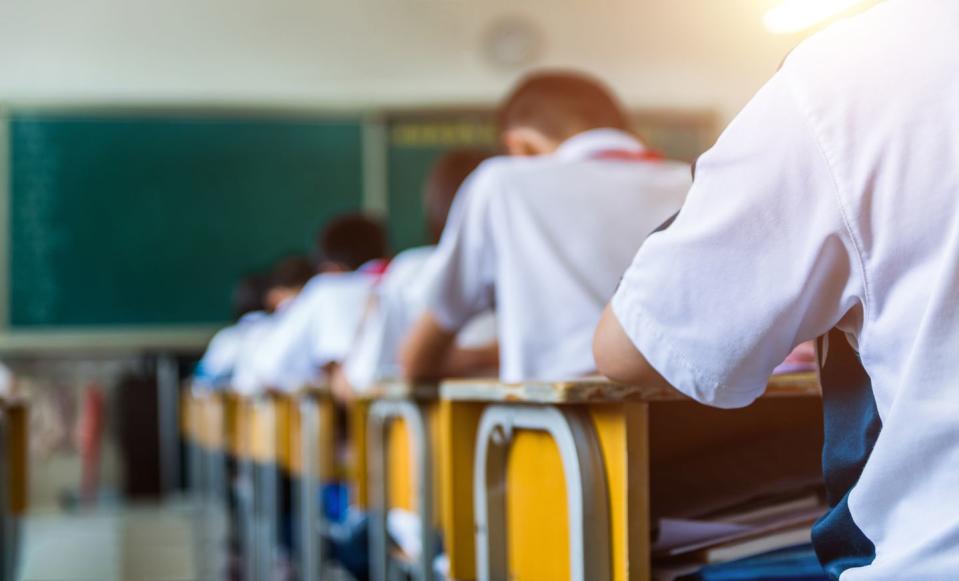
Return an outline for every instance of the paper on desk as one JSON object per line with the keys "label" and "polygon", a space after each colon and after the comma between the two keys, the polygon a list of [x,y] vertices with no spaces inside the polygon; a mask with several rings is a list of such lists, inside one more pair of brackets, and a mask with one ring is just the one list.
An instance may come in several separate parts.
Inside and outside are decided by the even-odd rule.
{"label": "paper on desk", "polygon": [[686,546],[704,543],[714,539],[719,540],[751,531],[753,527],[748,525],[711,521],[705,521],[684,519],[664,518],[659,520],[659,536],[652,548],[653,552],[663,552]]}
{"label": "paper on desk", "polygon": [[780,375],[815,371],[817,368],[816,343],[812,341],[808,341],[801,344],[794,349],[780,365],[775,368],[772,375]]}
{"label": "paper on desk", "polygon": [[422,551],[421,534],[421,522],[418,514],[400,509],[392,509],[388,511],[387,522],[387,529],[390,536],[396,543],[404,554],[413,560],[418,559]]}

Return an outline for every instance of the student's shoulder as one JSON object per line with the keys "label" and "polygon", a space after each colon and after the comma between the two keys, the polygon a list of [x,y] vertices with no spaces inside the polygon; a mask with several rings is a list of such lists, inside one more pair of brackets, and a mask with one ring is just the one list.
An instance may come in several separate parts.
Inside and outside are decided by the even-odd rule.
{"label": "student's shoulder", "polygon": [[436,250],[436,245],[425,245],[407,249],[400,252],[391,260],[386,272],[389,273],[397,269],[420,263],[428,259]]}
{"label": "student's shoulder", "polygon": [[320,300],[327,296],[347,290],[370,286],[376,281],[377,275],[369,273],[353,271],[355,272],[331,273],[322,273],[314,276],[304,287],[300,294],[295,300],[299,302],[312,302]]}
{"label": "student's shoulder", "polygon": [[396,278],[402,278],[413,272],[418,271],[426,264],[435,253],[436,249],[435,245],[428,245],[407,249],[397,254],[390,262],[384,274],[384,281]]}
{"label": "student's shoulder", "polygon": [[555,174],[558,166],[551,156],[530,156],[526,157],[504,156],[499,156],[483,161],[468,179],[464,187],[464,191],[475,200],[493,201],[505,195],[512,196],[515,189],[523,189],[522,185],[543,176]]}
{"label": "student's shoulder", "polygon": [[222,328],[217,331],[210,340],[207,351],[209,352],[238,339],[243,333],[244,328],[241,324],[235,323]]}
{"label": "student's shoulder", "polygon": [[[884,99],[916,88],[900,81],[908,76],[911,71],[929,61],[929,43],[947,43],[946,49],[959,46],[952,32],[949,39],[935,36],[942,30],[935,20],[953,20],[959,13],[955,4],[926,2],[882,2],[858,15],[841,20],[805,39],[785,58],[780,73],[789,80],[789,86],[807,99],[835,102],[854,99],[863,94],[881,93]],[[924,30],[929,38],[920,38],[919,30]],[[888,91],[890,86],[895,86],[895,91]]]}
{"label": "student's shoulder", "polygon": [[649,163],[647,166],[655,170],[654,175],[658,176],[662,176],[666,179],[675,180],[682,182],[691,182],[692,170],[691,165],[684,161],[669,159],[663,159],[655,161]]}
{"label": "student's shoulder", "polygon": [[545,155],[538,156],[498,156],[490,158],[482,162],[475,171],[472,177],[478,179],[495,181],[499,179],[536,173],[555,168],[558,164],[555,156]]}

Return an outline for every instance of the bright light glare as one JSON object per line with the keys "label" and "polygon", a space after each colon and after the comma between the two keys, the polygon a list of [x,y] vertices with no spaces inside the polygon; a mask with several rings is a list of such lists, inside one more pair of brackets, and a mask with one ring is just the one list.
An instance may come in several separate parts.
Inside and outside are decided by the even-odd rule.
{"label": "bright light glare", "polygon": [[764,17],[764,23],[768,30],[774,33],[791,33],[798,32],[822,22],[856,5],[863,3],[867,0],[784,0],[781,4],[769,10]]}

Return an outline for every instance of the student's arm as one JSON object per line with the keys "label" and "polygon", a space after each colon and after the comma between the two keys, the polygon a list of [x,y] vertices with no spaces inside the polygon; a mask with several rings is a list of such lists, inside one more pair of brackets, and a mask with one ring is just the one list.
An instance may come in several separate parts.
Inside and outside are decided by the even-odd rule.
{"label": "student's arm", "polygon": [[599,372],[613,381],[626,384],[662,387],[672,387],[649,363],[629,338],[609,306],[603,313],[594,338],[594,356]]}
{"label": "student's arm", "polygon": [[432,313],[428,312],[423,314],[410,331],[400,353],[400,362],[403,369],[404,376],[411,381],[420,381],[441,379],[445,376],[448,366],[447,360],[455,343],[456,332],[448,330],[440,324]]}
{"label": "student's arm", "polygon": [[495,255],[491,224],[491,202],[499,191],[495,173],[487,162],[468,179],[454,201],[447,224],[435,255],[430,259],[429,270],[433,279],[427,301],[427,310],[414,325],[402,346],[400,361],[405,379],[426,380],[443,378],[450,369],[450,356],[453,350],[457,333],[471,318],[492,308]]}
{"label": "student's arm", "polygon": [[726,408],[747,405],[764,391],[770,374],[797,344],[823,334],[838,323],[857,333],[865,298],[861,264],[854,237],[846,225],[832,166],[818,140],[818,134],[784,72],[778,73],[732,123],[714,147],[698,161],[696,180],[678,218],[668,229],[649,238],[635,257],[596,332],[594,350],[599,370],[614,379],[631,383],[668,384],[701,402]]}
{"label": "student's arm", "polygon": [[484,346],[466,347],[455,345],[449,350],[446,360],[446,368],[444,372],[444,377],[465,377],[474,376],[480,373],[497,372],[499,365],[499,342],[493,342]]}

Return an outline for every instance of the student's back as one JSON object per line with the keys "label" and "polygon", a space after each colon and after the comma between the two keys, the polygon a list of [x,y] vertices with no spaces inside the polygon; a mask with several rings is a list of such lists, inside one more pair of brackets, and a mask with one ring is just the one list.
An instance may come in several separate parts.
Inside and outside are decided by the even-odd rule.
{"label": "student's back", "polygon": [[554,154],[531,157],[500,157],[484,163],[468,182],[456,201],[446,237],[439,249],[448,263],[441,285],[458,287],[460,305],[434,300],[434,313],[441,323],[459,327],[461,314],[495,305],[500,328],[501,376],[506,382],[527,379],[568,379],[596,371],[591,349],[592,332],[623,271],[647,236],[680,208],[690,183],[690,170],[686,164],[654,159],[634,137],[616,129],[595,129],[567,139]]}
{"label": "student's back", "polygon": [[[959,565],[959,391],[959,115],[959,3],[948,0],[890,0],[861,16],[827,29],[799,47],[698,164],[696,182],[676,223],[644,244],[611,305],[618,321],[644,359],[670,384],[700,400],[726,407],[746,405],[763,392],[769,371],[796,342],[823,334],[836,325],[849,335],[873,384],[871,388],[827,398],[827,431],[845,434],[824,452],[824,468],[835,508],[815,529],[814,539],[831,572],[847,579],[954,579]],[[645,286],[652,278],[660,283],[657,288]]]}
{"label": "student's back", "polygon": [[897,0],[830,31],[799,49],[783,72],[783,84],[788,86],[822,152],[824,170],[816,183],[841,225],[837,236],[845,238],[848,266],[832,271],[832,276],[846,275],[846,286],[833,317],[851,302],[863,305],[841,323],[856,337],[862,360],[873,383],[873,394],[881,422],[880,438],[848,503],[854,521],[875,547],[875,560],[859,575],[852,569],[842,578],[948,578],[959,573],[959,517],[953,509],[959,499],[959,314],[959,3],[946,0]]}
{"label": "student's back", "polygon": [[206,351],[194,370],[193,387],[208,389],[222,389],[230,386],[234,376],[234,372],[241,357],[244,343],[253,330],[261,326],[267,317],[266,296],[270,284],[267,275],[252,275],[240,281],[234,291],[233,303],[236,320],[234,324],[220,330],[211,340]]}
{"label": "student's back", "polygon": [[521,80],[500,106],[498,117],[502,142],[510,157],[486,161],[464,185],[457,198],[439,246],[437,261],[440,274],[430,294],[428,311],[415,326],[403,348],[404,373],[410,378],[435,377],[443,372],[432,361],[443,355],[452,335],[471,317],[495,306],[499,328],[500,378],[511,382],[529,379],[569,379],[596,371],[591,348],[591,333],[631,256],[650,233],[679,209],[691,182],[688,166],[660,160],[628,132],[629,118],[610,91],[597,80],[577,72],[547,71],[533,73]]}
{"label": "student's back", "polygon": [[[424,185],[423,200],[428,228],[433,244],[406,250],[394,257],[382,278],[377,284],[356,341],[343,367],[348,386],[338,386],[355,392],[370,389],[377,381],[400,378],[402,374],[399,362],[399,347],[413,325],[426,309],[432,282],[437,275],[436,244],[445,226],[450,209],[457,192],[465,180],[489,155],[481,150],[456,149],[447,152],[437,159]],[[475,348],[495,344],[495,319],[491,312],[471,323],[467,331],[457,336],[460,347]],[[458,374],[472,374],[478,371],[488,372],[495,363],[484,358],[469,361],[451,372]]]}

